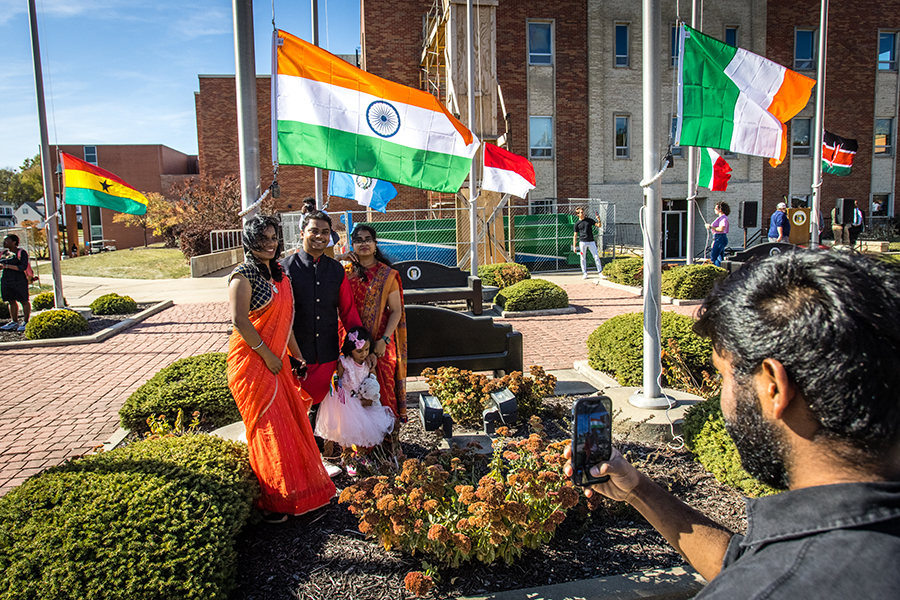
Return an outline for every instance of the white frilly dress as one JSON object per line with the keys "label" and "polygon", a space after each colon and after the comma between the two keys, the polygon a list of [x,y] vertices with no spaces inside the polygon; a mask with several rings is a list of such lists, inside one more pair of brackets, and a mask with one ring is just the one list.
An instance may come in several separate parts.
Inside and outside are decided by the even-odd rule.
{"label": "white frilly dress", "polygon": [[393,430],[395,419],[390,408],[381,405],[377,398],[367,408],[360,403],[360,386],[369,375],[369,369],[365,364],[359,365],[350,357],[340,355],[339,360],[345,369],[337,387],[323,400],[319,409],[315,431],[316,435],[325,439],[335,441],[345,448],[355,445],[359,447],[370,447],[380,444],[388,433]]}

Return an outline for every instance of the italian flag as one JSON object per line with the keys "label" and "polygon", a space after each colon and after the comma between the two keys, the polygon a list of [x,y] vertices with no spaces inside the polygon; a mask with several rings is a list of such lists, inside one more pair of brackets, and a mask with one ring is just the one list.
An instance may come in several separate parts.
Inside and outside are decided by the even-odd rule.
{"label": "italian flag", "polygon": [[710,148],[702,148],[700,151],[700,166],[698,180],[698,185],[709,189],[713,191],[726,191],[728,182],[731,176],[731,167],[716,151]]}
{"label": "italian flag", "polygon": [[284,31],[278,31],[276,40],[277,56],[277,72],[274,91],[277,125],[278,163],[311,166],[363,176],[439,192],[457,192],[470,170],[471,163],[480,143],[477,137],[448,112],[446,108],[431,94],[395,83],[362,71],[337,57]]}
{"label": "italian flag", "polygon": [[784,124],[806,106],[815,81],[748,51],[730,46],[684,25],[679,39],[678,116],[676,137],[678,145],[723,148],[736,153],[769,157],[773,167],[783,161],[787,150],[787,131]]}
{"label": "italian flag", "polygon": [[483,147],[484,153],[484,164],[482,189],[501,193],[505,193],[524,198],[528,192],[536,186],[535,172],[532,163],[523,157],[514,154],[493,144],[485,143]]}
{"label": "italian flag", "polygon": [[60,152],[64,175],[64,199],[67,204],[95,206],[119,212],[137,215],[146,214],[148,202],[147,198],[133,187],[112,173],[66,153]]}

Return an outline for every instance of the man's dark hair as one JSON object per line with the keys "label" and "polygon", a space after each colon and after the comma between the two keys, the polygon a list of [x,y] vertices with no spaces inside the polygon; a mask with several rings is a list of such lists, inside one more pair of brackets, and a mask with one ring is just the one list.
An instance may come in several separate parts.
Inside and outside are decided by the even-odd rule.
{"label": "man's dark hair", "polygon": [[[282,280],[283,271],[278,260],[281,256],[283,251],[283,242],[279,234],[280,224],[278,219],[272,216],[257,215],[245,223],[242,235],[242,244],[244,249],[245,261],[256,266],[260,273],[267,279],[271,278],[278,282]],[[274,258],[269,264],[264,264],[250,250],[262,250],[260,242],[265,231],[270,226],[274,228],[279,240]],[[270,265],[274,266],[270,272]]]}
{"label": "man's dark hair", "polygon": [[5,239],[10,239],[15,242],[15,243],[18,247],[19,244],[19,238],[17,235],[13,234],[8,234]]}
{"label": "man's dark hair", "polygon": [[309,196],[303,199],[302,204],[301,213],[304,214],[315,211],[316,209],[316,198]]}
{"label": "man's dark hair", "polygon": [[820,426],[816,436],[853,451],[852,455],[865,463],[889,453],[900,438],[900,404],[897,400],[900,378],[900,266],[886,260],[832,251],[798,250],[767,258],[746,266],[715,289],[704,302],[693,331],[711,339],[714,349],[730,361],[736,378],[754,374],[766,357],[778,360],[805,399]]}
{"label": "man's dark hair", "polygon": [[305,214],[301,222],[301,230],[305,230],[308,223],[312,220],[319,220],[327,222],[330,228],[334,229],[333,228],[331,219],[329,215],[323,211],[319,210],[315,210]]}

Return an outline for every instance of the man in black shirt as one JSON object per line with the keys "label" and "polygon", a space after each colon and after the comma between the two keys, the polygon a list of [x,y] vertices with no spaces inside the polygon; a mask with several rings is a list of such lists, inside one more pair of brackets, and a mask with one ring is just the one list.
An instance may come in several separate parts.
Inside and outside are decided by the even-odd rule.
{"label": "man in black shirt", "polygon": [[595,227],[601,228],[603,224],[599,222],[599,215],[597,215],[598,221],[585,217],[585,210],[581,207],[576,208],[576,215],[579,220],[574,226],[573,243],[573,249],[577,248],[576,252],[580,255],[580,264],[584,279],[588,279],[587,268],[587,252],[590,251],[593,256],[598,273],[599,278],[605,278],[602,273],[602,265],[599,258],[593,230]]}
{"label": "man in black shirt", "polygon": [[[4,251],[0,263],[1,274],[0,279],[0,296],[8,305],[11,321],[0,328],[7,331],[24,331],[30,316],[30,306],[28,290],[28,282],[25,272],[28,266],[29,257],[26,251],[18,247],[19,239],[17,235],[9,234],[3,240]],[[22,304],[23,312],[23,323],[18,325],[18,306],[17,302]]]}
{"label": "man in black shirt", "polygon": [[900,269],[891,263],[861,255],[809,250],[776,255],[744,267],[705,299],[694,331],[712,339],[714,363],[724,378],[720,401],[726,429],[734,441],[744,468],[759,480],[785,492],[747,501],[748,527],[745,535],[734,534],[690,507],[639,472],[615,450],[610,461],[592,468],[593,475],[609,475],[611,480],[588,489],[631,504],[711,583],[695,598],[835,599],[896,597],[900,586],[900,408],[895,395],[900,386]]}

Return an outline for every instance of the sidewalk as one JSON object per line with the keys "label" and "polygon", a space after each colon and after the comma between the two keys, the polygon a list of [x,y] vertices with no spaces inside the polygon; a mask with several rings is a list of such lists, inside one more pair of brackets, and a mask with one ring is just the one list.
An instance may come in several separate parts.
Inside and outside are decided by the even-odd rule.
{"label": "sidewalk", "polygon": [[[199,279],[151,281],[64,277],[64,293],[71,305],[85,305],[98,296],[112,291],[129,295],[139,302],[173,299],[176,305],[101,343],[76,346],[0,351],[4,372],[2,398],[0,402],[0,496],[29,476],[104,443],[118,426],[118,411],[130,394],[162,368],[181,357],[226,350],[230,324],[225,274]],[[572,369],[574,362],[587,359],[586,337],[606,319],[622,313],[642,310],[642,297],[581,279],[580,273],[547,276],[566,290],[576,314],[506,320],[524,335],[525,368],[536,363],[549,371]],[[695,307],[663,306],[664,309],[691,315]]]}

